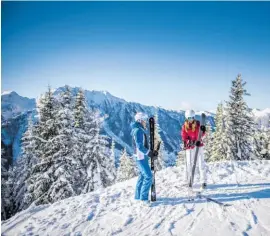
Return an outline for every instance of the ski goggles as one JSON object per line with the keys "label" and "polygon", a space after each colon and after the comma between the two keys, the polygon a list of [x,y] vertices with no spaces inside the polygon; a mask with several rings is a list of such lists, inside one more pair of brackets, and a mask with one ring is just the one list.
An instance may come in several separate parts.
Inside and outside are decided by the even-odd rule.
{"label": "ski goggles", "polygon": [[195,119],[193,118],[195,117],[189,117],[186,119],[191,120]]}

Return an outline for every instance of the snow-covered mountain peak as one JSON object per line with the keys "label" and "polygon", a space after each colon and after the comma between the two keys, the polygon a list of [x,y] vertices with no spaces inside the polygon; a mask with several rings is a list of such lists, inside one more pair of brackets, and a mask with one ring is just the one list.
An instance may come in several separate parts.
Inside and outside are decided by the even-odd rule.
{"label": "snow-covered mountain peak", "polygon": [[200,114],[205,113],[206,116],[210,116],[214,117],[215,115],[215,113],[208,111],[196,111],[195,114],[198,115],[202,115]]}
{"label": "snow-covered mountain peak", "polygon": [[255,122],[257,123],[259,127],[264,128],[266,128],[270,126],[270,108],[268,108],[261,110],[257,109],[253,109],[252,112],[254,115]]}
{"label": "snow-covered mountain peak", "polygon": [[105,102],[106,101],[110,103],[110,104],[115,103],[122,102],[126,103],[126,101],[125,100],[114,96],[110,93],[107,91],[101,91],[91,90],[93,91],[86,90],[86,96],[88,100],[88,101],[92,101],[96,103],[97,104],[101,104]]}
{"label": "snow-covered mountain peak", "polygon": [[20,96],[20,95],[13,91],[9,92],[3,92],[1,98],[2,100],[1,105],[2,113],[1,115],[6,119],[10,119],[8,118],[14,117],[22,113],[35,108],[36,104],[36,103],[35,99],[32,99],[25,97]]}
{"label": "snow-covered mountain peak", "polygon": [[4,95],[8,95],[13,93],[17,93],[13,91],[10,91],[6,90],[8,91],[4,91],[0,94],[3,96]]}
{"label": "snow-covered mountain peak", "polygon": [[[86,99],[89,104],[93,104],[100,105],[105,104],[103,103],[108,102],[109,104],[121,102],[126,102],[125,100],[112,95],[112,94],[107,91],[88,90],[84,89],[83,89],[85,93]],[[77,87],[72,87],[68,86],[72,93],[74,97],[75,96],[81,88]],[[60,87],[54,91],[54,94],[59,94],[65,90],[65,87]]]}

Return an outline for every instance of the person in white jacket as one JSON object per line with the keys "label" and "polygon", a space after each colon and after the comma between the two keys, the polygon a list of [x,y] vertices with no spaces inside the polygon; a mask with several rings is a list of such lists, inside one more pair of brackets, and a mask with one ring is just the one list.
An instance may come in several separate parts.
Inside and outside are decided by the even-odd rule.
{"label": "person in white jacket", "polygon": [[[188,181],[189,180],[191,175],[192,170],[192,166],[194,162],[195,150],[195,144],[197,140],[200,128],[203,131],[202,136],[204,136],[206,131],[206,127],[204,126],[200,126],[200,122],[196,120],[195,119],[195,112],[192,110],[187,110],[185,113],[185,117],[186,119],[182,127],[181,133],[182,139],[184,143],[184,148],[186,152],[186,166],[187,170],[186,172],[187,176],[186,176]],[[197,160],[197,164],[199,168],[200,175],[201,187],[204,188],[207,186],[206,179],[206,175],[204,155],[204,145],[202,141],[200,141],[199,150]]]}

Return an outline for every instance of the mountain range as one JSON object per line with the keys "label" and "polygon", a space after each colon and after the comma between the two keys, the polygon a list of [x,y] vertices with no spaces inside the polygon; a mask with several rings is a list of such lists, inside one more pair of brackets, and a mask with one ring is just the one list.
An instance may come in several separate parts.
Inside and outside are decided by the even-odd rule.
{"label": "mountain range", "polygon": [[[118,157],[123,148],[126,148],[129,153],[132,153],[132,142],[130,134],[131,130],[130,124],[134,121],[134,117],[135,113],[140,111],[145,113],[149,116],[154,115],[158,115],[158,122],[160,129],[160,135],[166,151],[170,155],[175,156],[180,149],[181,138],[180,135],[180,128],[184,122],[185,119],[184,114],[185,111],[179,111],[167,110],[160,107],[148,106],[133,102],[128,102],[123,99],[114,96],[108,92],[104,91],[85,90],[85,95],[88,106],[99,110],[101,115],[105,117],[102,129],[102,133],[108,136],[110,139],[115,141],[115,147],[116,157]],[[2,119],[1,127],[2,126],[1,136],[2,138],[2,145],[6,149],[14,161],[20,156],[21,150],[21,138],[27,127],[27,120],[30,115],[34,117],[37,113],[36,107],[38,102],[34,99],[20,96],[15,91],[2,93],[2,101],[1,105],[2,111],[1,115]],[[256,121],[262,125],[269,126],[270,109],[266,109],[262,111],[254,109],[254,113],[256,117]],[[215,114],[210,112],[205,111],[208,123],[213,127],[215,126],[214,119]],[[66,88],[64,87],[60,87],[53,91],[56,97]],[[74,97],[80,88],[76,87],[70,87],[72,93]],[[198,119],[201,111],[196,113]]]}

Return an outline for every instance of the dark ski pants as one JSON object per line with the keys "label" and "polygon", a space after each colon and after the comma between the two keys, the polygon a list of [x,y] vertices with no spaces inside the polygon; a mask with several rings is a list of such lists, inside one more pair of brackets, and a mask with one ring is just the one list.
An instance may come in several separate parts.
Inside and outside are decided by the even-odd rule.
{"label": "dark ski pants", "polygon": [[136,161],[140,174],[139,172],[139,176],[137,182],[135,194],[135,199],[140,200],[148,200],[149,191],[151,187],[152,181],[152,175],[148,160],[148,157],[146,157],[142,160],[138,160]]}

